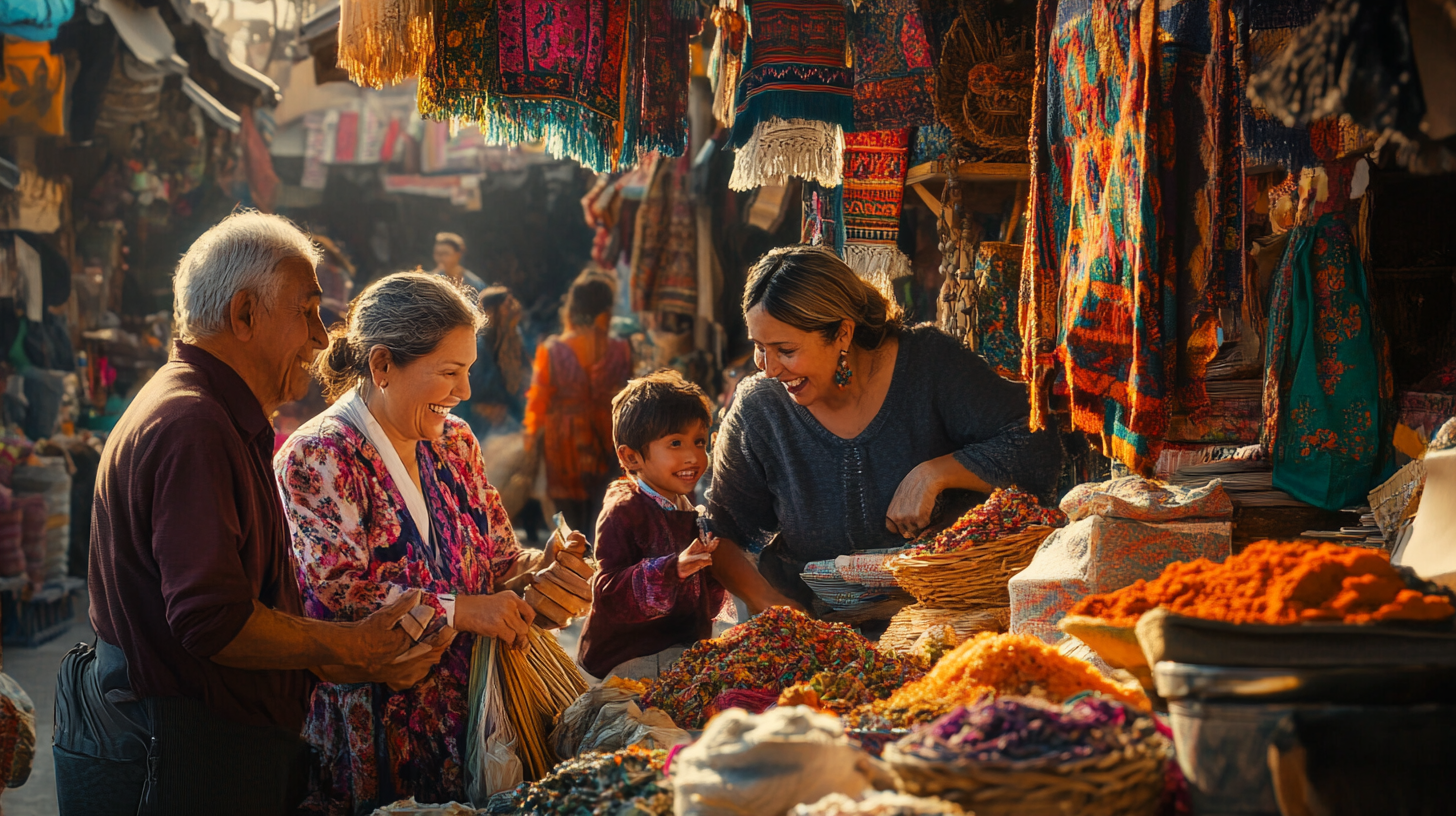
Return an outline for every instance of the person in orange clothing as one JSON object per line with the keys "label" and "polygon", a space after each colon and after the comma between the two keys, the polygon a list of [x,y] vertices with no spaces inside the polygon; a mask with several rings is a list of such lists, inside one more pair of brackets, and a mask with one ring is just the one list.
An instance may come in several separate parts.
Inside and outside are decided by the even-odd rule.
{"label": "person in orange clothing", "polygon": [[524,421],[527,451],[544,455],[548,495],[573,529],[592,532],[610,481],[620,474],[612,433],[611,405],[614,398],[626,385],[632,371],[631,348],[626,341],[607,336],[615,293],[611,285],[601,274],[585,272],[572,283],[563,312],[564,334],[550,337],[538,347]]}

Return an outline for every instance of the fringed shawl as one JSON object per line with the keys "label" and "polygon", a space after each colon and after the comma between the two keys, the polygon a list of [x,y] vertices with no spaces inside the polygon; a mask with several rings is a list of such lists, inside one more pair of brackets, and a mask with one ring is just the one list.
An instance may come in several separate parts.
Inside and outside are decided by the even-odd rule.
{"label": "fringed shawl", "polygon": [[912,274],[910,260],[897,247],[910,141],[910,130],[904,129],[847,134],[844,164],[843,219],[845,234],[844,260],[861,277],[886,291],[893,280]]}

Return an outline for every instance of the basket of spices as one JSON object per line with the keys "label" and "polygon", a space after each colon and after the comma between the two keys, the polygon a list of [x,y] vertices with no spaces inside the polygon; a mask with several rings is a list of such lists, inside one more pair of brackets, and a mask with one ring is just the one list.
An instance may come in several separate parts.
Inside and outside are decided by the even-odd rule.
{"label": "basket of spices", "polygon": [[886,564],[898,583],[924,606],[952,610],[989,610],[1009,607],[1010,599],[1007,584],[1011,577],[1028,566],[1040,545],[1055,528],[1067,524],[1067,517],[1059,509],[1042,507],[1034,496],[1013,487],[994,491],[989,498],[936,537],[920,541]]}
{"label": "basket of spices", "polygon": [[883,757],[894,773],[901,791],[918,796],[936,796],[973,809],[978,816],[1138,816],[1156,813],[1162,799],[1172,746],[1149,715],[1110,699],[1088,695],[1062,705],[1029,698],[1002,697],[958,709],[886,748]]}

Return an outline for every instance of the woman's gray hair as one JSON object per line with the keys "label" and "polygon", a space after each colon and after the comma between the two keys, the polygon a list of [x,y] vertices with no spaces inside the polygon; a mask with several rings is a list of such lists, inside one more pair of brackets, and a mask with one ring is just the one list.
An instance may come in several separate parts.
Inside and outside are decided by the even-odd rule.
{"label": "woman's gray hair", "polygon": [[369,375],[371,350],[380,345],[388,351],[393,365],[405,366],[433,352],[449,333],[464,326],[479,334],[486,319],[462,289],[444,277],[418,272],[405,272],[387,276],[372,284],[353,300],[344,321],[331,328],[329,348],[315,361],[315,372],[329,400],[338,399]]}
{"label": "woman's gray hair", "polygon": [[226,324],[229,305],[237,292],[250,291],[270,306],[281,280],[274,274],[279,264],[288,258],[300,257],[316,267],[323,254],[309,237],[288,219],[251,210],[243,210],[230,215],[208,230],[193,243],[179,262],[174,278],[174,314],[178,335],[185,343],[219,334]]}

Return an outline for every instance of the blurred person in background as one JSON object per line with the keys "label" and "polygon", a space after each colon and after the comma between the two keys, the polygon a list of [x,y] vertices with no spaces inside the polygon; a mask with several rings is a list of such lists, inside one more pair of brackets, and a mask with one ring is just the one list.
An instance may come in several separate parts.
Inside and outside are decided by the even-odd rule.
{"label": "blurred person in background", "polygon": [[532,384],[528,394],[524,421],[527,451],[544,457],[548,495],[574,530],[593,531],[609,483],[620,474],[612,433],[611,402],[626,384],[632,372],[631,346],[624,340],[608,336],[615,291],[605,276],[589,271],[578,276],[567,293],[563,315],[564,333],[548,338],[536,351]]}
{"label": "blurred person in background", "polygon": [[467,286],[478,292],[486,288],[483,279],[461,265],[466,247],[464,239],[458,234],[447,232],[440,232],[435,237],[433,256],[437,267],[431,272],[449,279],[458,285]]}
{"label": "blurred person in background", "polygon": [[523,307],[506,286],[491,286],[482,291],[477,304],[486,321],[486,326],[477,339],[477,360],[470,373],[472,395],[468,403],[468,415],[464,417],[481,440],[493,433],[516,431],[524,416],[526,391],[530,384],[531,369],[521,327]]}

